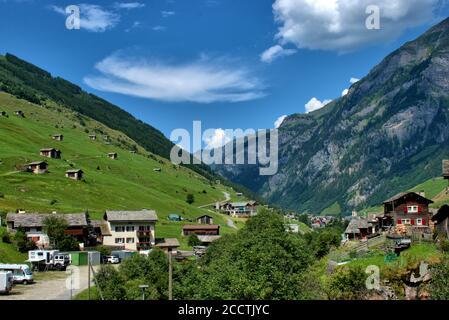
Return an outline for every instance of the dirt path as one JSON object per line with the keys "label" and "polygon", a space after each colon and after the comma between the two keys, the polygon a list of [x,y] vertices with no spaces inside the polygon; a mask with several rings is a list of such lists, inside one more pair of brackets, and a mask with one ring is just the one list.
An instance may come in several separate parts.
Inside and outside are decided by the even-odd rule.
{"label": "dirt path", "polygon": [[[4,295],[0,296],[0,301],[5,300],[70,300],[72,295],[73,296],[88,288],[88,270],[86,266],[82,266],[80,267],[72,267],[65,272],[52,272],[35,274],[36,280],[34,284],[26,285],[15,285],[10,294],[6,296]],[[72,268],[72,274],[70,271]]]}

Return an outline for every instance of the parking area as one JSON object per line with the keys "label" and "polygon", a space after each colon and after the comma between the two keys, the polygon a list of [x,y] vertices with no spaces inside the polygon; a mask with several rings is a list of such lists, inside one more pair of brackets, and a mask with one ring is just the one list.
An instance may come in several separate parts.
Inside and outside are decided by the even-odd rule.
{"label": "parking area", "polygon": [[[66,272],[60,271],[36,272],[34,273],[35,283],[27,285],[16,284],[9,295],[0,295],[0,300],[70,300],[71,297],[88,288],[88,266],[72,267],[71,265]],[[94,269],[97,270],[98,266]]]}

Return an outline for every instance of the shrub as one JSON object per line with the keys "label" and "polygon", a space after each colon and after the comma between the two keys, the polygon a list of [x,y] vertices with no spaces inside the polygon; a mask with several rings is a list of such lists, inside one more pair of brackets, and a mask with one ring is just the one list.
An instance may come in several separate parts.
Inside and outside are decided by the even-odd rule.
{"label": "shrub", "polygon": [[187,194],[186,201],[188,204],[193,204],[195,201],[194,195],[192,194]]}
{"label": "shrub", "polygon": [[198,246],[202,244],[197,235],[195,234],[191,234],[190,236],[189,234],[188,241],[188,245],[194,247],[194,246]]}

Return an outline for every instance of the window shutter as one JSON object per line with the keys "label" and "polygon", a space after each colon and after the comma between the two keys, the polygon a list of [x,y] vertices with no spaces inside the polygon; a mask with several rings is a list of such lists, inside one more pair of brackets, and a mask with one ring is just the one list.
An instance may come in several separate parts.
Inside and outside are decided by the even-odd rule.
{"label": "window shutter", "polygon": [[415,225],[415,219],[411,219],[411,225]]}
{"label": "window shutter", "polygon": [[408,212],[408,208],[406,205],[404,208],[404,213],[407,214]]}
{"label": "window shutter", "polygon": [[398,225],[401,225],[402,224],[402,220],[400,219],[398,219],[397,222]]}
{"label": "window shutter", "polygon": [[422,223],[425,227],[426,223],[426,219],[423,219],[422,222]]}
{"label": "window shutter", "polygon": [[422,207],[419,206],[418,209],[418,214],[421,214],[422,212]]}

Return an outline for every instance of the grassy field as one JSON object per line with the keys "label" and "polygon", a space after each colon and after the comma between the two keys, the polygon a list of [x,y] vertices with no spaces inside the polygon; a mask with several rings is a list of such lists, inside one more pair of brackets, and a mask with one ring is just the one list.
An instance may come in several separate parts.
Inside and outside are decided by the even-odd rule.
{"label": "grassy field", "polygon": [[[27,254],[23,254],[17,251],[16,247],[15,246],[11,244],[3,243],[1,239],[0,240],[0,263],[23,263],[28,258]],[[0,235],[4,231],[5,227],[0,227]]]}
{"label": "grassy field", "polygon": [[[180,214],[189,220],[206,213],[212,215],[216,223],[220,225],[223,233],[236,232],[227,226],[225,217],[197,207],[224,200],[224,191],[229,193],[235,199],[235,191],[220,185],[216,185],[191,170],[174,165],[167,160],[148,153],[122,133],[108,128],[100,123],[48,102],[46,107],[37,106],[4,93],[0,93],[0,111],[8,112],[8,117],[0,117],[0,211],[14,211],[19,208],[31,212],[38,212],[42,213],[55,211],[63,213],[83,212],[88,211],[92,219],[101,219],[105,210],[131,210],[152,209],[157,211],[159,221],[156,229],[157,237],[178,237],[184,245],[186,240],[180,237],[183,223],[168,222],[167,217],[170,213]],[[35,175],[16,170],[29,162],[44,160],[49,163],[49,174]],[[38,152],[42,148],[54,148],[62,150],[62,160],[42,158]],[[85,173],[83,181],[73,181],[64,177],[67,169],[82,169]],[[187,194],[193,194],[196,200],[191,206],[185,202]],[[54,134],[64,134],[64,142],[55,141],[50,137]],[[112,160],[106,156],[111,152],[118,152],[118,160]],[[14,115],[15,110],[22,110],[25,114],[25,119]],[[89,138],[89,134],[97,134],[97,140],[92,142]],[[103,139],[103,135],[109,135],[109,143]],[[131,148],[137,148],[137,154],[130,153]],[[153,169],[162,169],[158,173]]]}

